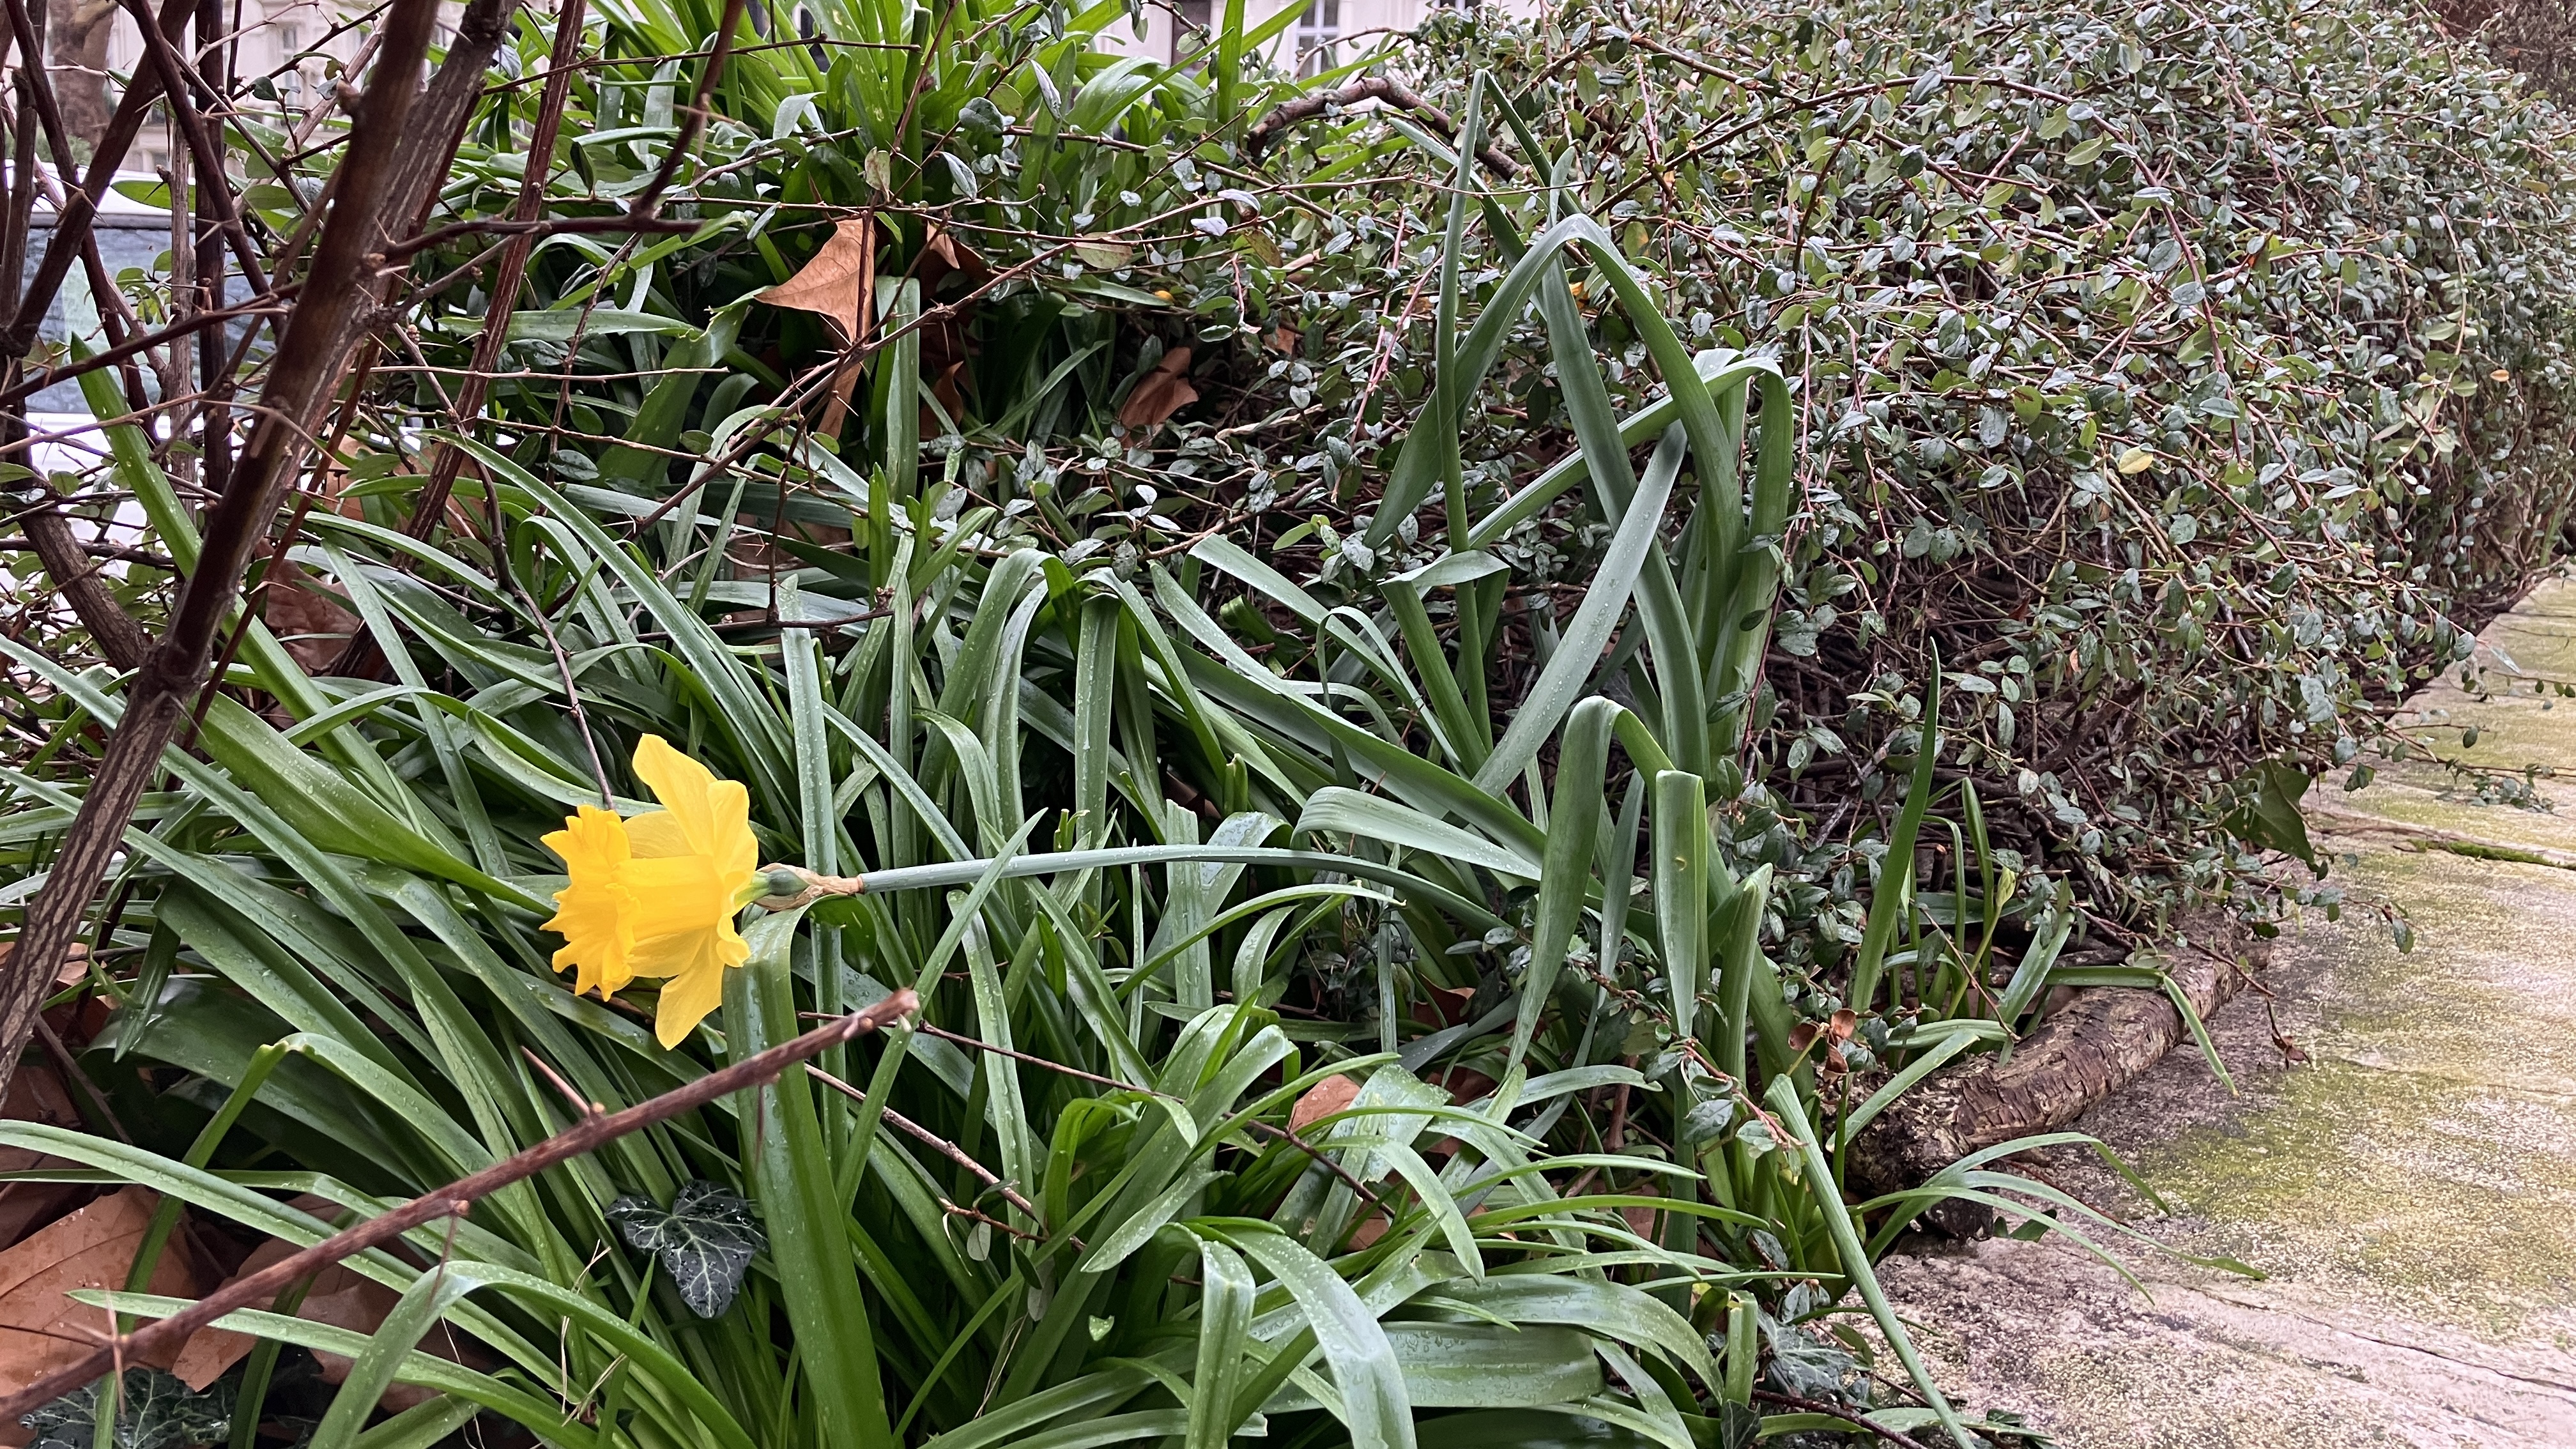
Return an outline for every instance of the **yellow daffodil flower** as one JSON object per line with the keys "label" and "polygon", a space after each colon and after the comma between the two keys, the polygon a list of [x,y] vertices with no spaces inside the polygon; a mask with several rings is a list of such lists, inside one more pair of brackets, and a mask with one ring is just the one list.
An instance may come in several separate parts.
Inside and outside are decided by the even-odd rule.
{"label": "yellow daffodil flower", "polygon": [[666,1049],[677,1044],[722,1003],[724,969],[744,964],[750,952],[734,923],[738,911],[766,889],[748,819],[748,793],[740,782],[723,781],[657,736],[646,736],[635,751],[633,767],[665,809],[626,819],[585,806],[544,842],[567,862],[569,881],[546,928],[563,933],[568,944],[554,956],[555,968],[578,967],[577,990],[599,989],[605,997],[637,977],[665,978],[656,1018],[656,1035]]}

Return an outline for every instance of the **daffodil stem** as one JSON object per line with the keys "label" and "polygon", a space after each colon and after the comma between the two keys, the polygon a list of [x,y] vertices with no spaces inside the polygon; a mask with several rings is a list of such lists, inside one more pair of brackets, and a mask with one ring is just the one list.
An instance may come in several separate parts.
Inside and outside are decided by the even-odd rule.
{"label": "daffodil stem", "polygon": [[827,875],[794,865],[773,864],[764,868],[767,892],[756,902],[766,910],[775,913],[796,909],[823,898],[856,896],[867,892],[864,878]]}

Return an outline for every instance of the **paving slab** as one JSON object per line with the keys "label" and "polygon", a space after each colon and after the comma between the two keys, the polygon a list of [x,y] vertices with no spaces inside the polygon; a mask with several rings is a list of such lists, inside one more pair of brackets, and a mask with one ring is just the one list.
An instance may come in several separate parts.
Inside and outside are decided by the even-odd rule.
{"label": "paving slab", "polygon": [[[1942,1376],[1975,1405],[2020,1411],[2072,1449],[2394,1445],[2466,1449],[2569,1449],[2576,1444],[2576,868],[2576,702],[2521,691],[2472,697],[2452,679],[2410,703],[2449,753],[2492,768],[2568,770],[2485,791],[2432,765],[2393,770],[2354,794],[2321,781],[2309,821],[2349,898],[2339,921],[2313,915],[2284,934],[2259,994],[2242,993],[2210,1025],[2233,1095],[2193,1049],[2178,1052],[2078,1125],[2123,1155],[2156,1195],[2153,1201],[2090,1158],[2062,1149],[2039,1158],[2037,1172],[2187,1253],[2240,1260],[2266,1275],[2254,1280],[2124,1246],[2115,1256],[2137,1281],[2059,1242],[1912,1243],[1884,1272]],[[2576,585],[2549,583],[2486,632],[2483,655],[2531,673],[2576,681]],[[2414,951],[2399,951],[2381,906],[2404,910],[2416,931]]]}

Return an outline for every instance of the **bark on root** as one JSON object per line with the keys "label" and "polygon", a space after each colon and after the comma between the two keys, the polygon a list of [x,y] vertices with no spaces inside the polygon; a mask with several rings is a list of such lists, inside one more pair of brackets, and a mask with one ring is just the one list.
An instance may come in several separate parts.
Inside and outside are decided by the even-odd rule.
{"label": "bark on root", "polygon": [[[2008,1064],[1984,1055],[1932,1075],[1877,1116],[1854,1142],[1849,1171],[1854,1185],[1872,1196],[1918,1185],[1960,1157],[2019,1137],[2062,1129],[2190,1039],[2189,1027],[2169,1000],[2152,990],[2099,987],[2075,991],[2018,1044]],[[2167,969],[2204,1022],[2266,962],[2269,946],[2232,918],[2211,912],[2185,919],[2177,934],[2188,943],[2163,952]],[[1951,1202],[1924,1215],[1933,1225],[1959,1236],[1975,1235],[1991,1216],[1981,1206]]]}

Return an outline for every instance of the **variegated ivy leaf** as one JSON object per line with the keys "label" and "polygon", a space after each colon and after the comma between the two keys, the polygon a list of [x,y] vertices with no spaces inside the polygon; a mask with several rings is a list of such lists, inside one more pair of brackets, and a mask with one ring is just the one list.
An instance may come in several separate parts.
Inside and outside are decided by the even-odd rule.
{"label": "variegated ivy leaf", "polygon": [[[229,1438],[234,1382],[230,1377],[219,1381],[204,1394],[193,1393],[185,1382],[160,1369],[136,1367],[125,1370],[110,1442],[117,1449],[185,1449],[224,1442]],[[93,1449],[100,1385],[93,1383],[34,1409],[19,1422],[34,1433],[34,1449]]]}
{"label": "variegated ivy leaf", "polygon": [[765,1234],[752,1217],[749,1202],[711,1182],[693,1181],[681,1187],[667,1211],[638,1196],[620,1197],[606,1213],[632,1247],[653,1254],[689,1309],[701,1318],[718,1318],[732,1303],[755,1255],[766,1245]]}

